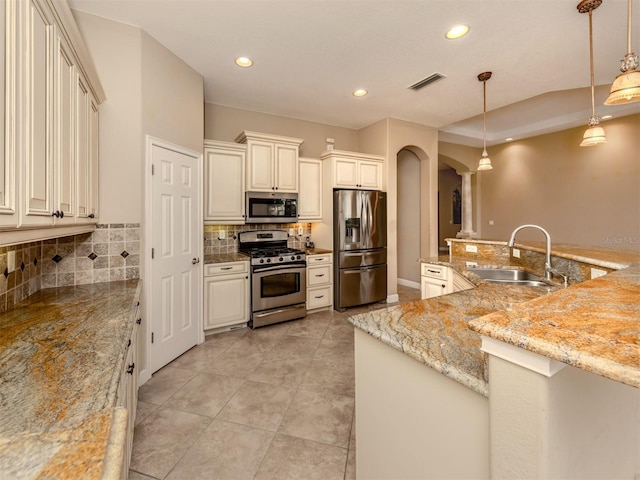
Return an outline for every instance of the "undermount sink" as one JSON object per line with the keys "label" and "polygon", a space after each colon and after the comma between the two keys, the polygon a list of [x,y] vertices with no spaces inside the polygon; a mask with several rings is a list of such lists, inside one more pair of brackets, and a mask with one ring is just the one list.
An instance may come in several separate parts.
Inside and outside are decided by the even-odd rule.
{"label": "undermount sink", "polygon": [[469,267],[468,271],[491,283],[526,286],[548,286],[549,284],[542,278],[536,275],[523,270],[512,268],[479,268]]}

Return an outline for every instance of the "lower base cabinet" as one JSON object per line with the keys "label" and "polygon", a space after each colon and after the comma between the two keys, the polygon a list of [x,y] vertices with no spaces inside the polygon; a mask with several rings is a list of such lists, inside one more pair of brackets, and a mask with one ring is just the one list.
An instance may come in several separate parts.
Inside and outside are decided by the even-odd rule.
{"label": "lower base cabinet", "polygon": [[131,460],[133,441],[134,428],[137,409],[139,360],[138,355],[138,328],[142,321],[142,304],[137,300],[137,307],[135,311],[135,324],[130,338],[128,342],[128,346],[124,364],[120,376],[116,399],[116,407],[122,407],[127,409],[127,427],[125,443],[125,449],[122,470],[122,478],[128,478],[128,473]]}
{"label": "lower base cabinet", "polygon": [[421,299],[425,299],[460,291],[476,287],[475,285],[458,273],[451,267],[439,264],[421,263]]}
{"label": "lower base cabinet", "polygon": [[205,265],[204,280],[204,329],[209,330],[249,322],[249,267],[248,262],[242,261]]}
{"label": "lower base cabinet", "polygon": [[333,273],[332,260],[332,254],[328,253],[326,254],[307,255],[307,282],[306,309],[309,311],[320,309],[331,309],[333,302],[333,284],[332,277]]}

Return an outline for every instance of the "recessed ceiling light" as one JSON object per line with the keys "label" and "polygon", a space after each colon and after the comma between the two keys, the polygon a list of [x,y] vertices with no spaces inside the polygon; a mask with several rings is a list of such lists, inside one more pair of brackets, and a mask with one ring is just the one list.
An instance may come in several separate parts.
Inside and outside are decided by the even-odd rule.
{"label": "recessed ceiling light", "polygon": [[613,115],[605,115],[599,118],[602,120],[607,120],[613,118]]}
{"label": "recessed ceiling light", "polygon": [[508,137],[510,138],[506,138],[505,141],[509,142],[514,140],[513,139],[512,137]]}
{"label": "recessed ceiling light", "polygon": [[236,65],[240,66],[245,68],[253,66],[253,62],[250,58],[246,57],[237,57],[235,61]]}
{"label": "recessed ceiling light", "polygon": [[462,37],[468,33],[470,28],[468,25],[457,25],[453,27],[444,35],[448,39],[457,39]]}
{"label": "recessed ceiling light", "polygon": [[353,92],[353,96],[360,97],[362,97],[368,94],[368,91],[365,89],[358,89]]}

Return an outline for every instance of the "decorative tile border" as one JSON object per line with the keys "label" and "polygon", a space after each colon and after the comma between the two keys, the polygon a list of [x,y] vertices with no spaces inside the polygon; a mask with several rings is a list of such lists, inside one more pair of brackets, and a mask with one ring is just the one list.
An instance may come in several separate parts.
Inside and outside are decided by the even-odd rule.
{"label": "decorative tile border", "polygon": [[[97,224],[95,232],[0,248],[0,313],[11,309],[14,305],[42,288],[96,283],[136,278],[140,277],[140,223],[135,223]],[[7,254],[10,250],[16,252],[16,270],[8,274],[7,263]]]}

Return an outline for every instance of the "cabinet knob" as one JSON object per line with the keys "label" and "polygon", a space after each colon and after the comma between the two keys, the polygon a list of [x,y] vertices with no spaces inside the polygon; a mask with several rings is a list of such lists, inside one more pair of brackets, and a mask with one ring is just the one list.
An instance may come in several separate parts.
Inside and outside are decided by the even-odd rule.
{"label": "cabinet knob", "polygon": [[88,215],[88,218],[92,218],[91,219],[95,218],[95,214],[92,213]]}
{"label": "cabinet knob", "polygon": [[139,318],[136,320],[136,324],[140,325],[142,320],[143,319]]}
{"label": "cabinet knob", "polygon": [[443,287],[441,288],[446,288],[446,285],[444,284],[440,285]]}
{"label": "cabinet knob", "polygon": [[133,374],[135,367],[135,363],[131,363],[127,368],[126,372],[129,374]]}
{"label": "cabinet knob", "polygon": [[193,258],[192,260],[192,264],[195,265],[199,263],[200,261],[200,259],[198,258]]}
{"label": "cabinet knob", "polygon": [[59,210],[55,210],[57,211],[53,212],[51,216],[55,216],[56,218],[60,218],[60,212]]}

